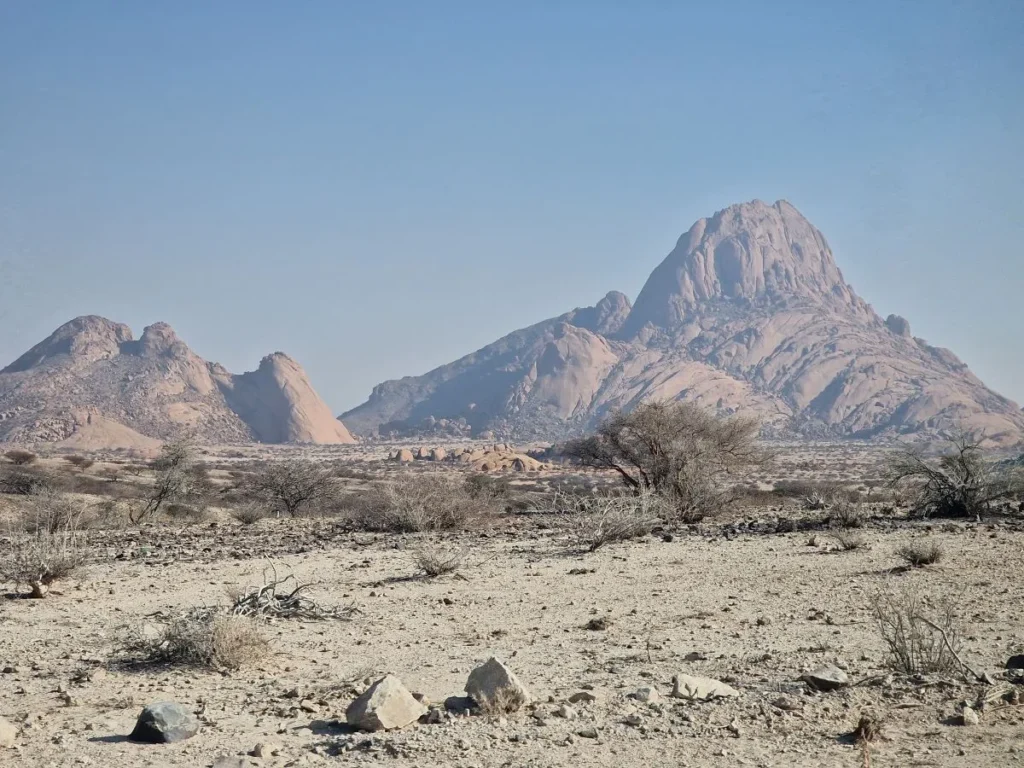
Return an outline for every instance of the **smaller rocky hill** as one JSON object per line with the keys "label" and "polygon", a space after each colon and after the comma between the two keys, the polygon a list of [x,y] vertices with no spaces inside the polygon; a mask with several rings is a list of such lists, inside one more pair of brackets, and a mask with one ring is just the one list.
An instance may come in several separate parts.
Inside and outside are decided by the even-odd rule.
{"label": "smaller rocky hill", "polygon": [[268,442],[354,443],[345,425],[335,419],[314,390],[300,364],[280,352],[266,357],[256,371],[234,376],[221,365],[203,360],[163,322],[150,325],[136,341],[127,326],[94,315],[72,319],[0,372],[0,442],[55,442],[83,448],[121,447],[148,448],[158,441],[187,435],[206,443]]}

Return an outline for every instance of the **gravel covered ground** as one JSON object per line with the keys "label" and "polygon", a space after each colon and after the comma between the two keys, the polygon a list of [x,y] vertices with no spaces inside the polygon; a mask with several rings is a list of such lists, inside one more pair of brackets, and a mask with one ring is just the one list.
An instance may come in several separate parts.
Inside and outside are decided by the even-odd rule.
{"label": "gravel covered ground", "polygon": [[[410,553],[418,537],[351,534],[323,521],[264,520],[251,526],[228,523],[99,535],[87,580],[66,583],[47,600],[8,599],[0,602],[0,714],[20,728],[14,749],[0,750],[0,764],[24,766],[209,766],[225,755],[220,764],[275,766],[368,763],[398,766],[862,766],[863,750],[846,738],[864,712],[883,722],[883,735],[869,746],[872,766],[995,766],[1024,764],[1024,707],[995,704],[981,714],[979,725],[961,726],[957,705],[987,687],[948,675],[916,680],[886,677],[885,651],[870,608],[877,591],[914,585],[934,602],[955,599],[964,635],[964,661],[1003,687],[1007,657],[1024,649],[1024,533],[1008,524],[863,528],[866,548],[840,552],[824,533],[752,533],[711,527],[665,541],[659,535],[581,556],[567,552],[564,538],[545,521],[523,516],[492,532],[446,537],[446,544],[467,548],[467,561],[457,575],[420,579]],[[280,571],[314,582],[319,602],[357,607],[350,621],[276,621],[267,627],[274,654],[256,666],[233,674],[132,665],[118,644],[127,631],[191,606],[227,604],[229,591],[260,582],[269,557]],[[355,733],[344,724],[345,707],[371,681],[390,671],[435,705],[463,691],[469,671],[493,655],[506,662],[533,694],[535,705],[503,717],[453,715],[384,734]],[[159,747],[126,741],[143,704],[173,700],[198,713],[203,729],[191,740]],[[740,691],[736,699],[697,703],[668,697],[677,673],[714,677]],[[937,565],[903,572],[896,548],[921,536],[940,542],[946,557]],[[851,686],[819,694],[798,682],[802,674],[827,663],[845,669]],[[662,700],[649,705],[627,697],[642,687],[655,687]],[[597,700],[562,706],[583,690]],[[246,755],[260,743],[268,746],[262,759]]]}

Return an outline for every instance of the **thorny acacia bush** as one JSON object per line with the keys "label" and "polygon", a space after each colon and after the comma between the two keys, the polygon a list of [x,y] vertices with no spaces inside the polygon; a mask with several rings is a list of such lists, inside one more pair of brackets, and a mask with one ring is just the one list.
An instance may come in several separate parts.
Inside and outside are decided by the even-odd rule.
{"label": "thorny acacia bush", "polygon": [[235,671],[263,659],[269,653],[270,645],[255,619],[232,614],[216,608],[194,608],[173,618],[154,635],[141,634],[129,640],[127,650],[147,662],[212,668],[210,669]]}
{"label": "thorny acacia bush", "polygon": [[492,498],[474,496],[467,488],[461,476],[447,472],[431,472],[415,475],[403,475],[396,479],[376,484],[362,496],[349,516],[355,526],[365,530],[399,532],[458,530],[482,526],[492,522],[498,511],[497,502]]}
{"label": "thorny acacia bush", "polygon": [[956,603],[947,597],[933,602],[914,587],[906,587],[899,591],[883,591],[874,597],[872,606],[878,628],[889,653],[889,664],[895,671],[908,675],[936,673],[947,673],[959,667],[955,654],[960,652],[961,638],[956,623]]}
{"label": "thorny acacia bush", "polygon": [[0,579],[28,587],[33,598],[46,598],[53,583],[72,576],[79,572],[86,560],[80,532],[83,510],[80,503],[63,494],[47,492],[31,497],[21,510],[18,529],[10,531],[0,547]]}
{"label": "thorny acacia bush", "polygon": [[562,454],[585,466],[616,471],[627,488],[635,492],[652,492],[668,499],[674,509],[673,520],[693,524],[717,512],[736,498],[737,490],[727,481],[742,470],[764,465],[771,456],[758,442],[759,422],[743,417],[721,418],[703,408],[688,402],[667,403],[651,402],[642,404],[629,413],[621,412],[604,421],[593,435],[570,441],[562,448]]}
{"label": "thorny acacia bush", "polygon": [[664,515],[671,514],[672,510],[666,500],[649,490],[633,495],[602,496],[564,493],[560,491],[555,494],[553,506],[555,512],[564,515],[565,527],[574,548],[584,551],[593,552],[607,544],[631,540],[648,534]]}
{"label": "thorny acacia bush", "polygon": [[26,450],[14,449],[6,452],[4,455],[10,463],[19,466],[26,466],[35,462],[38,458],[36,454]]}
{"label": "thorny acacia bush", "polygon": [[333,470],[329,466],[302,460],[289,460],[269,463],[243,480],[243,490],[249,497],[263,502],[270,510],[278,515],[284,514],[291,517],[317,512],[326,501],[330,499],[334,491]]}
{"label": "thorny acacia bush", "polygon": [[892,456],[887,471],[887,478],[891,487],[899,491],[909,491],[912,508],[920,516],[961,517],[973,517],[980,520],[981,516],[989,511],[995,502],[1015,498],[1024,492],[1024,468],[1008,464],[998,464],[985,457],[979,438],[961,431],[948,438],[950,449],[937,459],[931,460],[914,451],[905,451]]}

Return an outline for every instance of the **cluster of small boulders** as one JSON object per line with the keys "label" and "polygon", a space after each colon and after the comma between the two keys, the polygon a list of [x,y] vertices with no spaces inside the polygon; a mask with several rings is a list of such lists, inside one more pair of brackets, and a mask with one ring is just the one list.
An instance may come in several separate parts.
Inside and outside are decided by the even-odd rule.
{"label": "cluster of small boulders", "polygon": [[548,467],[529,454],[519,451],[507,444],[496,444],[491,446],[470,448],[466,447],[450,450],[440,447],[429,448],[422,446],[416,449],[402,448],[389,455],[389,460],[401,464],[412,464],[419,461],[456,463],[478,472],[505,471],[527,472],[540,471]]}

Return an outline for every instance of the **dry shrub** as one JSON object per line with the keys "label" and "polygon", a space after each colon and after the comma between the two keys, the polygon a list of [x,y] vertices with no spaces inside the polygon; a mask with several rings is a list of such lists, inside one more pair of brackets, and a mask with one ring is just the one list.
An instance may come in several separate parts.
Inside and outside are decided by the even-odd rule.
{"label": "dry shrub", "polygon": [[75,454],[64,457],[64,461],[80,471],[84,471],[91,467],[95,462],[91,459],[80,455]]}
{"label": "dry shrub", "polygon": [[830,527],[835,528],[847,529],[864,527],[865,519],[864,513],[859,505],[841,496],[835,496],[828,507],[827,521]]}
{"label": "dry shrub", "polygon": [[562,454],[584,466],[615,471],[626,487],[633,492],[651,491],[672,501],[673,521],[686,524],[698,522],[736,499],[735,482],[728,482],[739,473],[764,465],[772,457],[758,442],[759,424],[755,419],[737,416],[726,419],[691,402],[646,402],[629,412],[621,412],[600,423],[594,435],[568,441],[562,448]]}
{"label": "dry shrub", "polygon": [[373,486],[360,500],[350,514],[352,522],[358,527],[365,530],[399,532],[411,532],[465,529],[484,525],[492,521],[497,512],[494,500],[473,496],[458,475],[438,472],[405,476]]}
{"label": "dry shrub", "polygon": [[944,557],[944,550],[938,542],[930,541],[914,541],[898,548],[895,553],[911,567],[922,567],[939,562]]}
{"label": "dry shrub", "polygon": [[462,549],[450,549],[427,544],[421,544],[411,550],[410,554],[415,565],[429,577],[432,578],[453,573],[459,570],[465,562],[466,552]]}
{"label": "dry shrub", "polygon": [[86,560],[80,536],[80,529],[83,513],[82,506],[65,495],[48,492],[34,497],[21,512],[18,529],[11,532],[4,542],[0,558],[0,577],[15,584],[28,586],[32,597],[43,598],[48,594],[53,583],[70,577],[79,572]]}
{"label": "dry shrub", "polygon": [[232,510],[231,515],[234,519],[245,525],[251,525],[269,516],[269,511],[261,502],[251,502]]}
{"label": "dry shrub", "polygon": [[0,493],[25,496],[56,489],[58,484],[50,474],[40,469],[32,467],[17,467],[0,469]]}
{"label": "dry shrub", "polygon": [[648,534],[666,512],[668,504],[663,498],[651,492],[643,492],[638,495],[610,496],[577,495],[558,492],[554,501],[555,510],[566,516],[566,527],[574,547],[584,551],[593,552],[607,544],[631,540]]}
{"label": "dry shrub", "polygon": [[296,517],[303,515],[315,516],[334,493],[333,471],[330,466],[304,460],[288,460],[269,463],[259,468],[247,477],[242,484],[242,490],[252,498],[261,501],[276,513]]}
{"label": "dry shrub", "polygon": [[878,628],[889,652],[889,665],[898,672],[909,675],[936,673],[947,673],[960,666],[956,656],[961,646],[960,634],[956,624],[956,606],[954,600],[944,598],[934,603],[911,586],[899,591],[883,591],[874,597],[873,608]]}
{"label": "dry shrub", "polygon": [[495,695],[490,697],[473,698],[482,715],[497,716],[512,713],[519,710],[527,703],[524,694],[518,689],[504,687],[498,689]]}
{"label": "dry shrub", "polygon": [[832,534],[832,537],[843,551],[852,551],[861,549],[866,547],[867,543],[866,539],[861,534],[848,531],[844,531]]}
{"label": "dry shrub", "polygon": [[230,614],[218,609],[195,608],[174,618],[154,636],[138,638],[130,643],[130,648],[148,662],[201,667],[234,671],[262,660],[269,653],[270,645],[254,619]]}
{"label": "dry shrub", "polygon": [[912,505],[916,513],[923,516],[972,517],[979,520],[998,502],[1015,498],[1024,492],[1024,468],[1013,463],[998,463],[987,459],[981,448],[982,438],[960,430],[948,438],[950,449],[936,460],[929,460],[916,451],[907,451],[895,454],[890,460],[887,470],[887,478],[892,488],[910,492]]}
{"label": "dry shrub", "polygon": [[15,449],[7,451],[4,455],[11,464],[18,466],[26,466],[35,462],[38,458],[36,454],[26,450]]}

